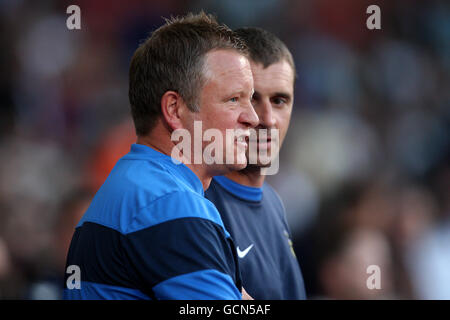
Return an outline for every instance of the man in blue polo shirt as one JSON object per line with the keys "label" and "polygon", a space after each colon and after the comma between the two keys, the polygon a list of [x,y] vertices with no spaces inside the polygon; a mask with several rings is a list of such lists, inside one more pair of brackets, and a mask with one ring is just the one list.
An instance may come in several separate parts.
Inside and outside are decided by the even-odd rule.
{"label": "man in blue polo shirt", "polygon": [[[284,207],[277,193],[265,182],[265,176],[261,169],[271,166],[271,162],[262,161],[260,155],[267,155],[273,159],[278,151],[274,146],[281,146],[288,128],[292,111],[295,74],[295,67],[292,56],[283,42],[272,34],[264,30],[256,28],[244,28],[235,31],[246,43],[249,48],[255,90],[252,102],[260,121],[256,129],[256,135],[250,137],[249,153],[253,151],[251,144],[256,144],[254,157],[257,161],[248,165],[244,170],[230,173],[224,176],[215,176],[205,196],[212,201],[219,210],[226,229],[229,231],[237,247],[243,285],[250,296],[256,299],[306,299],[303,278],[292,246],[291,235],[286,220]],[[278,134],[273,136],[269,134],[275,129]],[[247,158],[252,160],[252,153]],[[263,132],[267,130],[267,137]]]}
{"label": "man in blue polo shirt", "polygon": [[[213,175],[228,173],[246,167],[245,161],[219,162],[209,165],[202,161],[192,161],[196,153],[204,151],[205,145],[200,143],[200,149],[181,150],[172,139],[172,133],[182,131],[194,135],[194,121],[201,123],[204,131],[212,128],[225,135],[227,129],[241,131],[240,135],[225,144],[226,152],[233,154],[236,159],[246,160],[244,137],[249,135],[249,129],[259,122],[252,105],[253,79],[245,45],[230,29],[217,23],[211,16],[201,13],[171,20],[152,34],[136,51],[131,61],[129,89],[130,104],[137,135],[137,143],[132,145],[129,153],[119,160],[95,196],[90,206],[76,228],[67,257],[67,270],[80,270],[81,280],[78,284],[70,274],[66,275],[65,299],[241,299],[241,283],[235,246],[216,209],[204,196]],[[180,162],[174,161],[173,153]]]}

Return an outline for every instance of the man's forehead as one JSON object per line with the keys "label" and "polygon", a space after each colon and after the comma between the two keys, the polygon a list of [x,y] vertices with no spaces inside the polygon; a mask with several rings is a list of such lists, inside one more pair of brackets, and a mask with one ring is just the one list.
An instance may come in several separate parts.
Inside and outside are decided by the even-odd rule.
{"label": "man's forehead", "polygon": [[205,66],[205,75],[207,79],[207,82],[218,82],[227,81],[229,86],[231,81],[235,85],[243,85],[249,83],[253,84],[253,80],[250,63],[246,57],[239,53],[231,50],[219,50],[208,53]]}
{"label": "man's forehead", "polygon": [[215,68],[234,66],[238,68],[250,67],[250,62],[245,56],[238,52],[234,50],[228,49],[218,49],[210,51],[206,55],[206,61],[210,68],[214,69]]}
{"label": "man's forehead", "polygon": [[293,92],[294,80],[294,72],[292,68],[288,62],[283,59],[264,68],[263,64],[250,61],[254,82],[255,90],[258,91],[258,88],[262,88],[276,92],[283,91]]}
{"label": "man's forehead", "polygon": [[266,68],[262,63],[256,62],[252,61],[254,60],[249,60],[252,72],[254,72],[260,74],[273,74],[282,73],[286,75],[287,76],[292,76],[293,79],[294,77],[294,71],[290,64],[284,59],[283,59],[268,65]]}

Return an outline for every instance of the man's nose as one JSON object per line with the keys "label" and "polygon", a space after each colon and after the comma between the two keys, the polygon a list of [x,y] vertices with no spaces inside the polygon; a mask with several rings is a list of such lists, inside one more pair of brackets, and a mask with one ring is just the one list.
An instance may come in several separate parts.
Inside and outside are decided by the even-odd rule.
{"label": "man's nose", "polygon": [[259,124],[259,119],[257,113],[256,113],[250,100],[245,105],[243,112],[241,113],[239,121],[244,124],[248,127],[254,128],[255,127]]}
{"label": "man's nose", "polygon": [[258,107],[258,109],[259,125],[265,127],[270,128],[274,127],[276,122],[274,117],[273,116],[273,112],[271,102],[269,101],[263,100],[265,101],[261,101],[261,103]]}

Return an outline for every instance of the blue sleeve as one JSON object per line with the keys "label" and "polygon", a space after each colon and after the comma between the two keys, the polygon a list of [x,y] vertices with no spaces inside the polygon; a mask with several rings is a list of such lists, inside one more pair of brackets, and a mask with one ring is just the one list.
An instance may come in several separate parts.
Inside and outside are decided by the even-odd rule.
{"label": "blue sleeve", "polygon": [[[138,221],[147,222],[151,219],[152,223],[145,223],[146,227],[126,235],[124,246],[130,266],[135,272],[141,285],[140,290],[158,299],[192,299],[197,300],[216,299],[220,300],[233,299],[241,299],[240,288],[240,276],[232,242],[224,228],[218,212],[210,202],[200,196],[183,193],[174,193],[156,202],[150,207],[140,211]],[[158,216],[165,217],[159,220]]]}
{"label": "blue sleeve", "polygon": [[160,283],[153,288],[155,295],[158,299],[202,300],[237,300],[241,299],[241,295],[234,284],[230,276],[216,270],[213,269],[209,270],[203,270],[173,277]]}

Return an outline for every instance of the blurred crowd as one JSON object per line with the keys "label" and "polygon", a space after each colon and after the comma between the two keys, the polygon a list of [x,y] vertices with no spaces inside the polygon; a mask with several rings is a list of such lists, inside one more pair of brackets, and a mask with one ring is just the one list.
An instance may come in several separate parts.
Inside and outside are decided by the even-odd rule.
{"label": "blurred crowd", "polygon": [[[126,2],[116,0],[44,1],[2,0],[0,6],[0,156],[0,299],[60,299],[66,253],[75,226],[117,160],[127,152],[135,137],[128,101],[128,67],[131,56],[139,43],[164,22],[163,18],[203,9],[231,27],[260,26],[278,35],[292,51],[297,68],[294,108],[290,128],[280,156],[280,172],[268,179],[283,199],[293,235],[294,247],[304,275],[308,299],[450,299],[450,2],[443,0],[420,1],[416,0],[375,1],[357,0],[208,0],[176,1],[138,0]],[[381,7],[381,30],[368,30],[366,8],[373,3]],[[66,9],[71,3],[81,7],[81,30],[68,30]],[[379,266],[381,289],[367,288],[368,268],[372,265]]]}

